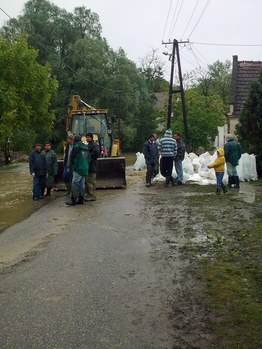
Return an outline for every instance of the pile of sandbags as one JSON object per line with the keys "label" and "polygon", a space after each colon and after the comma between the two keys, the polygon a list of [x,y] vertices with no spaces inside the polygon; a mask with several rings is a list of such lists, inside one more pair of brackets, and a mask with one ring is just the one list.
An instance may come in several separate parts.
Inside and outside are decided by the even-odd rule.
{"label": "pile of sandbags", "polygon": [[[182,163],[183,167],[184,178],[184,182],[189,182],[196,183],[201,185],[212,184],[216,184],[216,178],[214,169],[209,169],[207,166],[215,160],[217,155],[216,150],[211,156],[209,152],[204,153],[199,156],[194,153],[185,154],[185,158]],[[255,155],[246,153],[241,156],[237,169],[240,181],[251,181],[257,180],[257,176]],[[136,153],[137,159],[132,169],[137,171],[146,169],[146,165],[143,153]],[[166,179],[159,173],[154,180],[157,181],[163,181]],[[224,183],[227,184],[228,178],[225,165]],[[173,177],[176,178],[176,174],[175,167],[173,167]]]}

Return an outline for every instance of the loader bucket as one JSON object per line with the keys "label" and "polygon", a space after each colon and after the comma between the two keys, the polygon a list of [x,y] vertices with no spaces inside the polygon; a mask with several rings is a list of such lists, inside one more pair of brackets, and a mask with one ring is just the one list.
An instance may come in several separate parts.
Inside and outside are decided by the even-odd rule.
{"label": "loader bucket", "polygon": [[98,169],[97,173],[96,182],[96,188],[100,189],[111,188],[126,188],[125,165],[125,157],[112,157],[110,158],[99,158],[97,162]]}

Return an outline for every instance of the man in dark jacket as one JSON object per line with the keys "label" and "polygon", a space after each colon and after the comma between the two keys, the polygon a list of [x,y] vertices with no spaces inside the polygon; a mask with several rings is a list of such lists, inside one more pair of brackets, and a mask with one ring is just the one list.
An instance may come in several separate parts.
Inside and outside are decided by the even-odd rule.
{"label": "man in dark jacket", "polygon": [[33,179],[33,200],[38,200],[43,197],[41,195],[41,191],[44,181],[44,179],[47,175],[47,165],[45,156],[41,153],[41,150],[42,146],[40,143],[36,143],[33,151],[30,153],[29,158],[29,166],[30,174],[32,175]]}
{"label": "man in dark jacket", "polygon": [[43,197],[45,192],[45,188],[47,189],[46,196],[50,196],[51,194],[51,190],[54,184],[54,179],[57,174],[58,167],[57,162],[57,156],[55,152],[51,147],[51,143],[50,142],[46,142],[44,146],[44,150],[42,152],[46,159],[48,175],[44,178],[44,181],[43,186],[41,190],[41,194]]}
{"label": "man in dark jacket", "polygon": [[185,155],[185,149],[186,151],[185,143],[182,138],[180,132],[176,132],[174,135],[174,137],[177,143],[177,153],[175,158],[174,159],[176,172],[177,174],[176,183],[179,185],[183,184],[183,170],[182,163],[184,159]]}
{"label": "man in dark jacket", "polygon": [[158,147],[156,142],[155,141],[155,137],[153,133],[149,138],[143,145],[143,153],[144,155],[147,168],[146,177],[146,187],[149,187],[153,185],[152,183],[152,179],[154,176],[154,172],[158,159]]}
{"label": "man in dark jacket", "polygon": [[93,133],[87,133],[86,136],[86,140],[88,144],[90,156],[90,159],[89,172],[86,178],[86,192],[85,201],[95,201],[96,199],[96,191],[95,193],[96,187],[96,182],[97,164],[97,160],[100,154],[99,150],[99,146],[93,139]]}
{"label": "man in dark jacket", "polygon": [[228,186],[231,187],[234,185],[237,188],[239,188],[239,179],[238,174],[236,168],[241,157],[242,152],[241,148],[239,144],[230,133],[226,137],[226,143],[224,146],[224,154],[226,162],[228,178]]}
{"label": "man in dark jacket", "polygon": [[67,194],[71,194],[71,186],[73,174],[71,160],[71,153],[73,146],[74,140],[74,136],[73,134],[69,134],[67,137],[67,142],[64,155],[64,159],[63,166],[64,164],[63,179],[67,190]]}
{"label": "man in dark jacket", "polygon": [[72,186],[71,193],[71,201],[65,203],[70,206],[74,206],[77,204],[84,204],[85,184],[85,179],[88,174],[90,159],[89,151],[88,149],[88,145],[83,143],[81,140],[81,136],[74,136],[74,143],[73,148],[71,154],[71,160],[73,172]]}

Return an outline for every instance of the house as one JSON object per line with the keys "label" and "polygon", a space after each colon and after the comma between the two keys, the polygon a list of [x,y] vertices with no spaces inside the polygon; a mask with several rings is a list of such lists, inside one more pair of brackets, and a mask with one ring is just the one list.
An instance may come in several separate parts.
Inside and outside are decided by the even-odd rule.
{"label": "house", "polygon": [[262,61],[238,61],[238,56],[234,55],[233,57],[232,76],[231,85],[230,108],[230,112],[228,113],[229,119],[229,132],[234,135],[235,129],[241,111],[246,100],[250,89],[250,83],[254,80],[258,80],[260,72],[262,68]]}

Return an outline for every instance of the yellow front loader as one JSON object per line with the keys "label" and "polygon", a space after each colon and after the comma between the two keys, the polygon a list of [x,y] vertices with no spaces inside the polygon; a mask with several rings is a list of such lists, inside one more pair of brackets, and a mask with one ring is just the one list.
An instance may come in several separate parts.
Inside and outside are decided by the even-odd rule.
{"label": "yellow front loader", "polygon": [[[89,105],[85,102],[81,100],[80,96],[74,95],[71,100],[71,102],[67,110],[66,125],[66,130],[67,134],[81,135],[84,140],[87,133],[93,133],[94,137],[93,139],[99,144],[100,152],[100,156],[97,161],[98,163],[98,167],[96,184],[96,188],[126,188],[125,163],[125,158],[120,156],[120,143],[119,139],[114,139],[112,133],[108,116],[108,109],[97,109]],[[61,174],[63,170],[63,161],[61,160],[58,165],[59,169],[57,178],[57,182],[61,182]]]}

